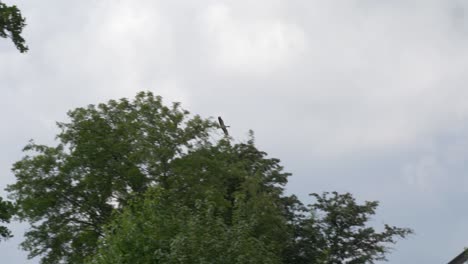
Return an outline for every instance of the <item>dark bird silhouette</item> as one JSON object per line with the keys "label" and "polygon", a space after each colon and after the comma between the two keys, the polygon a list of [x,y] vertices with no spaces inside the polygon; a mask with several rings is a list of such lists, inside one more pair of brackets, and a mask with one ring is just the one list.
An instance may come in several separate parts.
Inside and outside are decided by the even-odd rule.
{"label": "dark bird silhouette", "polygon": [[227,128],[228,127],[230,126],[225,126],[223,119],[219,116],[218,115],[218,120],[221,128],[226,136],[230,136],[229,135]]}

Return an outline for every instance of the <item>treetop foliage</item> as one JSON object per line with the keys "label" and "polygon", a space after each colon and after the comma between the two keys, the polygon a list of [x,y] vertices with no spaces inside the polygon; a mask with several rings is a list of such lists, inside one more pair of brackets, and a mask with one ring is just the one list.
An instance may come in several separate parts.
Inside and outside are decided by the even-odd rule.
{"label": "treetop foliage", "polygon": [[386,226],[382,233],[367,226],[369,216],[374,214],[378,202],[369,202],[359,205],[350,194],[313,194],[317,202],[306,207],[295,196],[283,194],[290,173],[284,172],[279,159],[271,158],[255,146],[253,134],[246,143],[233,143],[230,138],[215,139],[214,129],[220,127],[211,120],[192,115],[177,103],[165,107],[161,98],[149,92],[141,92],[133,100],[123,99],[76,109],[68,113],[70,121],[57,124],[62,131],[57,135],[58,144],[51,147],[30,142],[24,150],[29,154],[13,165],[13,171],[18,181],[7,187],[17,206],[17,217],[32,224],[21,247],[29,251],[29,257],[42,256],[41,263],[221,263],[225,264],[258,263],[369,263],[383,259],[396,238],[412,233],[409,229]]}
{"label": "treetop foliage", "polygon": [[26,26],[25,19],[21,14],[20,10],[14,5],[12,6],[8,6],[0,1],[0,37],[5,38],[10,38],[13,42],[17,49],[22,53],[23,53],[29,50],[25,43],[25,39],[21,35],[23,28]]}
{"label": "treetop foliage", "polygon": [[111,100],[107,104],[91,105],[85,108],[78,108],[69,112],[70,122],[58,124],[62,131],[57,135],[58,145],[51,147],[31,142],[23,149],[30,154],[12,166],[18,181],[7,188],[18,205],[18,218],[32,223],[32,229],[26,233],[26,241],[21,245],[30,252],[30,257],[45,255],[42,263],[56,263],[63,259],[69,262],[77,262],[76,256],[87,255],[95,250],[97,239],[101,236],[104,225],[108,223],[114,210],[123,206],[131,197],[142,193],[151,185],[159,185],[167,186],[171,172],[171,163],[184,152],[208,140],[208,132],[214,125],[210,120],[203,120],[198,116],[189,117],[188,111],[182,110],[177,102],[170,107],[162,106],[162,99],[149,93],[140,93],[132,102],[125,99],[117,101]]}

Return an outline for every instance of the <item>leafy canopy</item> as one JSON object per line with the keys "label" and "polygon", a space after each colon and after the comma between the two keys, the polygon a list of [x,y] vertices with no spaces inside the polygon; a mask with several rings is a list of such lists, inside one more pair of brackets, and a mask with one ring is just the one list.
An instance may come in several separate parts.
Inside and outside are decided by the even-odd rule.
{"label": "leafy canopy", "polygon": [[377,232],[373,227],[367,226],[371,216],[375,214],[379,202],[373,201],[366,201],[363,205],[358,205],[350,193],[340,194],[336,192],[326,193],[321,194],[310,194],[315,198],[315,202],[307,207],[306,214],[298,214],[294,226],[296,232],[291,257],[287,263],[295,264],[310,263],[319,263],[336,264],[347,263],[351,264],[370,263],[381,260],[386,260],[385,256],[391,249],[389,245],[397,243],[396,238],[404,238],[413,232],[409,229],[385,225],[383,232]]}
{"label": "leafy canopy", "polygon": [[22,53],[28,51],[28,47],[26,46],[24,38],[21,35],[23,28],[26,26],[25,19],[21,14],[20,10],[14,5],[13,6],[9,6],[1,2],[0,3],[0,37],[5,38],[10,38],[13,42],[17,49]]}
{"label": "leafy canopy", "polygon": [[277,159],[269,159],[265,157],[266,153],[258,151],[250,140],[247,144],[232,145],[226,140],[222,140],[215,145],[208,143],[174,162],[174,173],[168,190],[158,186],[149,189],[143,200],[136,200],[109,226],[105,237],[100,243],[100,249],[90,263],[130,263],[135,259],[142,263],[281,263],[281,254],[285,249],[285,240],[289,239],[289,232],[282,199],[282,187],[286,182],[287,173],[283,173]]}
{"label": "leafy canopy", "polygon": [[362,205],[357,204],[351,194],[314,195],[316,202],[306,207],[294,196],[286,196],[283,191],[290,173],[284,172],[279,160],[269,157],[255,146],[252,133],[247,143],[233,144],[230,138],[217,139],[213,130],[219,126],[213,122],[191,115],[177,103],[169,107],[164,105],[161,98],[148,92],[141,92],[132,100],[123,99],[76,109],[68,113],[70,122],[58,123],[61,132],[57,135],[58,145],[51,147],[30,142],[25,148],[27,155],[12,167],[18,181],[7,188],[17,205],[17,218],[31,223],[31,228],[26,234],[22,247],[29,252],[29,257],[42,256],[41,263],[221,263],[225,264],[258,263],[370,263],[383,259],[397,239],[412,233],[409,229],[386,226],[381,233],[368,226],[368,220],[375,212],[378,202],[367,202]]}
{"label": "leafy canopy", "polygon": [[161,98],[149,93],[139,93],[132,102],[125,99],[117,101],[111,100],[107,104],[91,105],[86,108],[78,108],[68,113],[71,122],[58,124],[62,131],[57,136],[58,146],[51,147],[30,142],[24,150],[30,154],[13,165],[13,171],[18,181],[7,188],[11,193],[10,197],[15,200],[18,206],[18,217],[31,223],[32,227],[25,235],[26,239],[21,246],[30,252],[30,257],[42,255],[42,263],[57,263],[61,261],[81,264],[82,258],[94,252],[98,238],[102,236],[104,225],[108,223],[114,211],[124,206],[131,197],[141,194],[151,185],[167,185],[171,170],[172,161],[194,145],[207,140],[212,123],[197,116],[189,117],[189,113],[175,103],[171,107],[163,106]]}

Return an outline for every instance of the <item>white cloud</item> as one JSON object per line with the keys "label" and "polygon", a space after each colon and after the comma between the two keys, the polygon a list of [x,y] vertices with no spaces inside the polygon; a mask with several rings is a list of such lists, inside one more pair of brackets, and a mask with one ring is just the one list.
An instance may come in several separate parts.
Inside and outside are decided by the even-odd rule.
{"label": "white cloud", "polygon": [[431,192],[437,188],[437,184],[440,184],[450,176],[443,172],[443,167],[437,159],[433,156],[427,156],[419,158],[417,162],[406,165],[403,169],[403,174],[408,184],[412,185],[419,191],[427,192]]}
{"label": "white cloud", "polygon": [[217,4],[206,9],[202,16],[203,23],[202,33],[206,39],[209,48],[213,48],[213,61],[226,70],[233,70],[245,73],[253,72],[256,73],[267,73],[278,68],[285,67],[300,55],[305,46],[305,35],[301,28],[297,25],[284,22],[279,19],[247,19],[233,13],[229,6],[221,4]]}
{"label": "white cloud", "polygon": [[[397,2],[391,6],[383,4],[358,4],[351,2],[344,4],[330,1],[322,4],[312,3],[305,24],[301,25],[305,30],[307,42],[301,61],[291,65],[285,73],[289,75],[289,83],[283,82],[284,87],[277,87],[257,93],[266,96],[276,95],[278,104],[286,102],[288,111],[302,113],[305,122],[294,125],[293,138],[305,138],[317,155],[332,155],[368,153],[411,147],[415,144],[425,144],[438,134],[450,129],[455,123],[468,121],[468,108],[464,98],[468,98],[468,91],[462,84],[466,78],[463,70],[468,60],[466,44],[466,36],[454,29],[449,5],[438,1],[408,4]],[[297,117],[285,116],[273,124],[293,122]],[[282,117],[281,113],[272,108],[271,115]],[[282,74],[275,73],[274,79],[284,78]],[[289,103],[284,100],[289,97],[294,98]],[[278,111],[284,111],[287,107],[282,107]],[[291,78],[301,78],[297,82]]]}
{"label": "white cloud", "polygon": [[[170,101],[182,101],[184,107],[193,112],[208,116],[222,115],[231,126],[231,131],[236,139],[242,138],[248,129],[254,129],[260,146],[272,155],[286,160],[285,169],[296,172],[297,186],[312,191],[335,188],[365,194],[374,193],[387,202],[392,201],[397,209],[388,213],[404,222],[407,218],[400,211],[427,210],[426,215],[429,220],[434,200],[438,200],[441,208],[450,206],[449,199],[427,198],[438,191],[444,197],[463,196],[468,188],[466,177],[466,153],[468,110],[467,98],[468,34],[467,2],[442,0],[394,1],[290,1],[282,0],[230,1],[150,1],[110,0],[65,2],[60,0],[40,1],[17,0],[28,21],[26,38],[31,48],[29,53],[21,56],[6,39],[0,44],[2,89],[1,116],[7,125],[0,133],[4,153],[0,158],[4,175],[12,179],[7,166],[22,155],[18,151],[31,137],[43,142],[53,137],[51,123],[64,119],[67,110],[112,98],[131,97],[139,90],[150,89]],[[415,254],[413,263],[423,263],[422,254]],[[420,233],[418,217],[415,212],[415,229]],[[439,138],[448,138],[456,143],[443,142]],[[440,241],[439,236],[426,241]]]}

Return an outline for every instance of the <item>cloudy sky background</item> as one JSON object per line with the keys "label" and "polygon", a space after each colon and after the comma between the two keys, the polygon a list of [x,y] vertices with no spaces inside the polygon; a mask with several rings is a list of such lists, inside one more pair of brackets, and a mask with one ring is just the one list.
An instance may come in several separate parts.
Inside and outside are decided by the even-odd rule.
{"label": "cloudy sky background", "polygon": [[[14,181],[10,165],[22,157],[21,149],[32,137],[39,143],[54,144],[55,122],[66,120],[66,110],[123,97],[133,97],[138,91],[149,90],[164,97],[167,102],[180,101],[184,108],[206,117],[222,115],[236,140],[245,140],[248,129],[255,130],[258,146],[272,156],[280,158],[287,171],[293,172],[288,190],[306,200],[308,193],[327,191],[351,192],[360,200],[378,200],[382,203],[372,224],[386,223],[415,229],[416,234],[397,244],[389,263],[446,263],[468,245],[468,212],[465,207],[468,196],[468,90],[468,12],[468,0],[401,0],[303,1],[295,0],[215,1],[93,0],[71,1],[49,0],[38,1],[8,0],[4,3],[18,5],[27,19],[25,36],[31,51],[21,55],[7,39],[0,40],[0,119],[3,125],[0,131],[0,189]],[[0,257],[9,263],[38,263],[38,259],[28,261],[18,246],[26,224],[13,223],[16,238],[0,244]]]}

